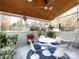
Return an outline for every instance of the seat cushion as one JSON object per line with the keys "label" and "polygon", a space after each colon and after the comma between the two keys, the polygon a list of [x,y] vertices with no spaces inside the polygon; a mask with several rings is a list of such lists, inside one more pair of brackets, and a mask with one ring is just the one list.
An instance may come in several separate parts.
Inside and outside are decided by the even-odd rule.
{"label": "seat cushion", "polygon": [[49,52],[53,54],[55,52],[56,48],[54,47],[52,47],[47,50],[51,51]]}
{"label": "seat cushion", "polygon": [[44,56],[51,56],[51,54],[49,50],[43,50],[42,53]]}
{"label": "seat cushion", "polygon": [[36,50],[41,49],[41,46],[39,44],[35,44],[34,47]]}
{"label": "seat cushion", "polygon": [[59,45],[59,43],[57,42],[53,42],[55,43],[50,43],[54,45]]}

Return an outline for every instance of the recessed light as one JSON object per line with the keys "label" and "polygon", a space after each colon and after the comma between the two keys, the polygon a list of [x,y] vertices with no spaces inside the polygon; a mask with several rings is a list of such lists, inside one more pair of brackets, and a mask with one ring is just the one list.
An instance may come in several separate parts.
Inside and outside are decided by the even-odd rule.
{"label": "recessed light", "polygon": [[52,10],[53,9],[52,5],[50,8],[49,6],[49,10]]}
{"label": "recessed light", "polygon": [[47,6],[43,8],[46,10],[49,9],[47,10],[52,10],[54,8],[52,6],[48,7]]}
{"label": "recessed light", "polygon": [[28,2],[32,2],[32,0],[28,0]]}
{"label": "recessed light", "polygon": [[47,6],[43,8],[46,10],[49,8]]}

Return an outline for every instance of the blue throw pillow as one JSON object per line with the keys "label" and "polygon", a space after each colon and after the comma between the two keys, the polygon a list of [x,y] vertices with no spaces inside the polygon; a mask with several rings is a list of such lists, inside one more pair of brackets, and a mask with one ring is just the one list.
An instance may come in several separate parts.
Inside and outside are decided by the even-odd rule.
{"label": "blue throw pillow", "polygon": [[55,52],[56,48],[54,47],[47,49],[53,54]]}
{"label": "blue throw pillow", "polygon": [[34,47],[36,50],[41,49],[41,46],[37,44],[35,44]]}

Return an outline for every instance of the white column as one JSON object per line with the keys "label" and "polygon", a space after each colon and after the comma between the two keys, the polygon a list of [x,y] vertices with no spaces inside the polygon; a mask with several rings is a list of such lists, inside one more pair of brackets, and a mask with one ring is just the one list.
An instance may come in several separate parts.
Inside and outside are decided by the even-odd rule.
{"label": "white column", "polygon": [[75,43],[75,47],[78,48],[79,48],[79,3],[77,6],[77,29],[75,33],[76,33],[75,36],[75,40],[76,38]]}

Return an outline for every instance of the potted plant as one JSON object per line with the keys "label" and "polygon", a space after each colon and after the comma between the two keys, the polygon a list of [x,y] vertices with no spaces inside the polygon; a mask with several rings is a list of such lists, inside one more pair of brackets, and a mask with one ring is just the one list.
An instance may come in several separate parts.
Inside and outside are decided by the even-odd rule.
{"label": "potted plant", "polygon": [[44,31],[39,31],[38,34],[39,37],[43,35],[45,35]]}
{"label": "potted plant", "polygon": [[[16,46],[14,45],[16,45],[16,41],[18,37],[17,33],[16,35],[13,35],[7,36],[5,32],[0,32],[0,56],[4,59],[12,59],[13,55],[14,55],[14,51]],[[4,49],[4,50],[3,51],[3,49]]]}
{"label": "potted plant", "polygon": [[56,33],[52,31],[48,31],[47,33],[47,37],[54,38],[56,37]]}

